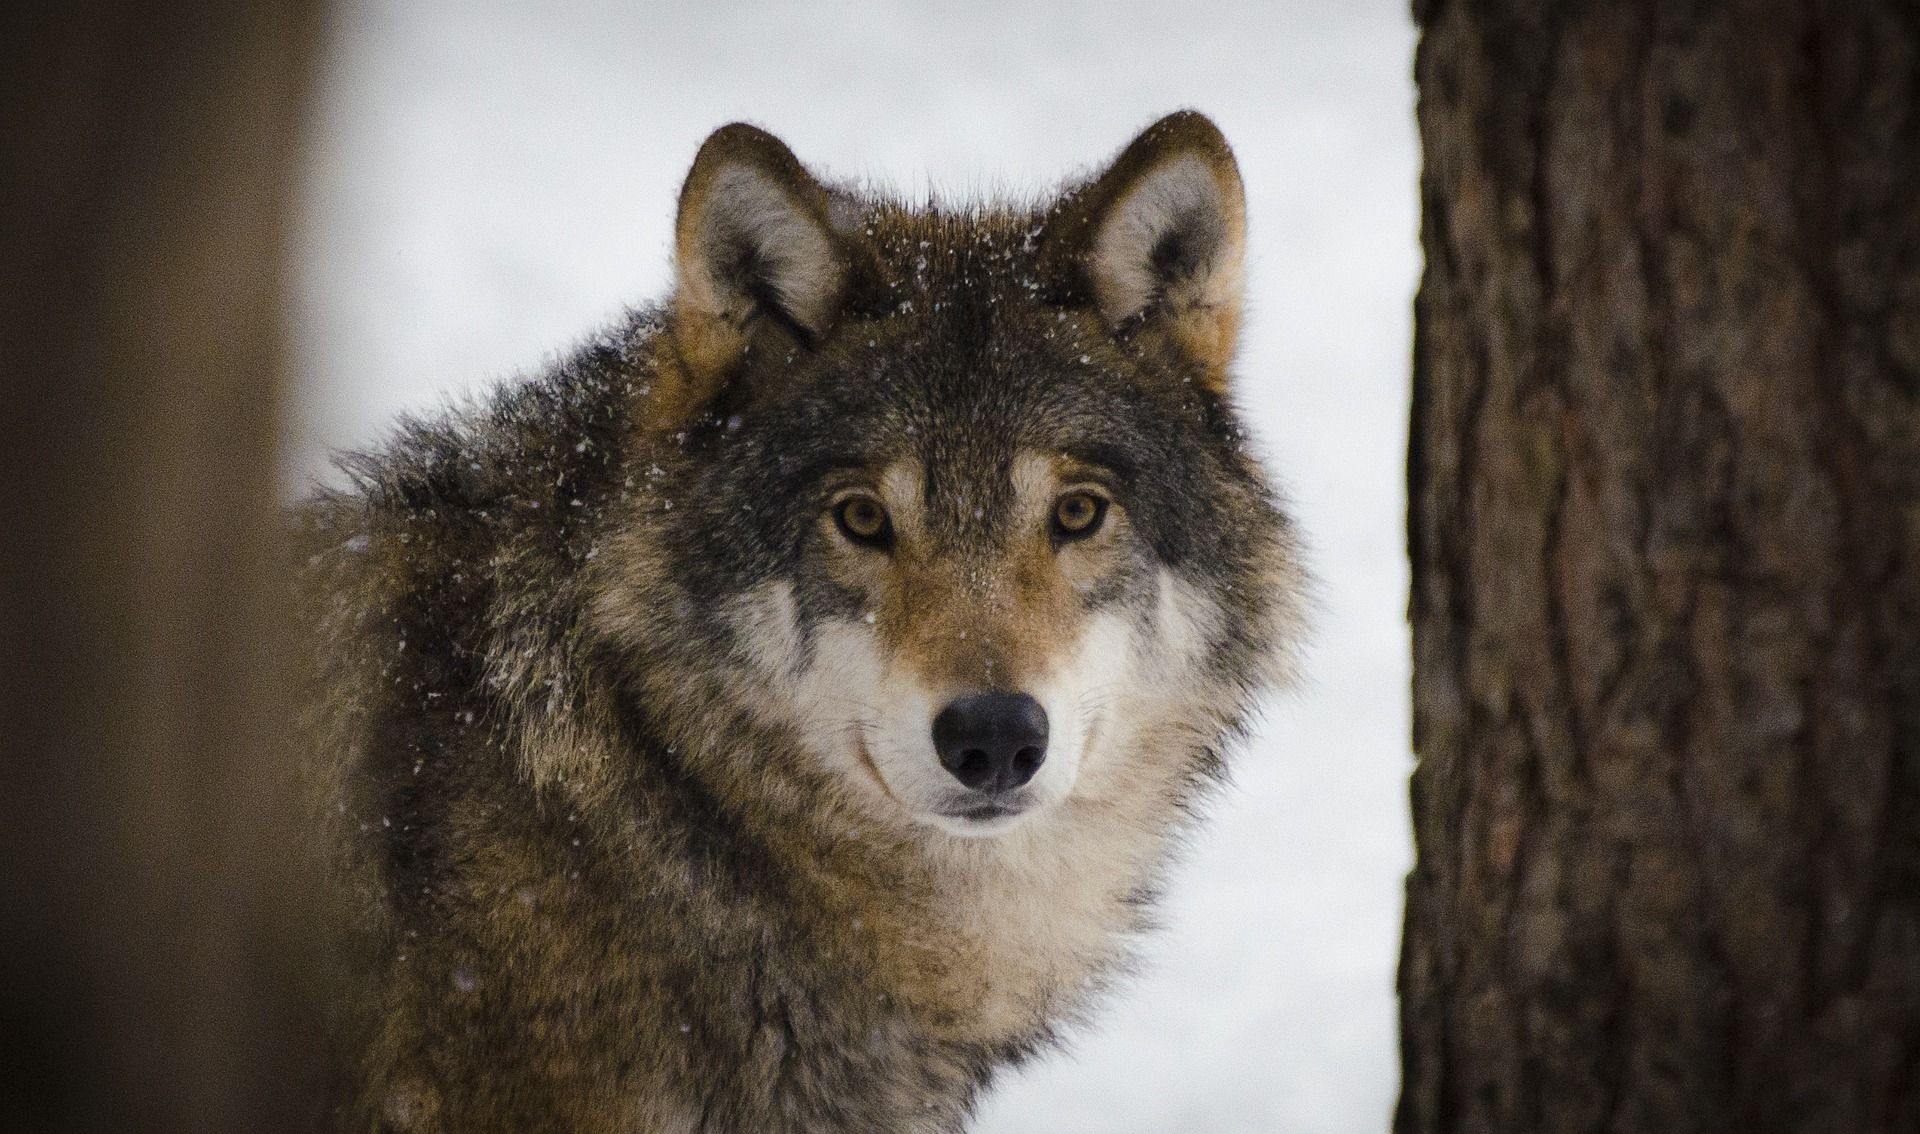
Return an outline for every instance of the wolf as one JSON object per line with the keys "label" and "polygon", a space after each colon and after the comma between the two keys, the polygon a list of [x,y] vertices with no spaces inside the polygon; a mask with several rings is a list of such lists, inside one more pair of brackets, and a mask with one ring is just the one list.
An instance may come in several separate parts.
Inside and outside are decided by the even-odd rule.
{"label": "wolf", "polygon": [[378,449],[343,458],[348,483],[302,504],[300,588],[316,649],[305,725],[321,753],[314,785],[333,832],[337,1088],[329,1125],[338,1130],[647,1132],[960,1131],[994,1073],[1045,1048],[1126,968],[1168,862],[1264,689],[1289,680],[1303,621],[1300,542],[1233,406],[1246,224],[1243,184],[1227,141],[1205,116],[1183,111],[1151,125],[1102,170],[1039,202],[914,204],[814,176],[776,137],[743,123],[719,128],[699,149],[678,199],[672,290],[538,374],[435,417],[404,420]]}

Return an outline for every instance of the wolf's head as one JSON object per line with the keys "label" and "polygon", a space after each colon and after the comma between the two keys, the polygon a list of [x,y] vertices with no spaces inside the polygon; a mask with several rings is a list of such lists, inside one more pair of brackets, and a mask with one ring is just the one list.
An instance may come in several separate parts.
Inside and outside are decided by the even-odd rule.
{"label": "wolf's head", "polygon": [[700,150],[681,196],[676,239],[677,281],[662,354],[642,406],[647,582],[631,594],[653,641],[765,724],[784,730],[867,812],[966,836],[994,835],[1058,808],[1117,806],[1132,794],[1170,802],[1215,765],[1218,745],[1243,717],[1251,694],[1276,675],[1297,621],[1298,566],[1288,526],[1243,439],[1230,402],[1246,220],[1240,177],[1226,141],[1204,116],[1177,113],[1146,130],[1104,172],[1037,208],[912,208],[821,184],[773,136],[741,124],[718,130]]}

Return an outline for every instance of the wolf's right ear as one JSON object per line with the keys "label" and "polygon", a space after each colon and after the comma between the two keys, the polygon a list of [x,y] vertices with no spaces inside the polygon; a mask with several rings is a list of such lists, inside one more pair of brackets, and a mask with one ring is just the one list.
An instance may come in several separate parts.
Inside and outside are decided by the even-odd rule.
{"label": "wolf's right ear", "polygon": [[671,333],[684,375],[663,375],[670,388],[654,390],[646,414],[650,424],[665,427],[682,425],[713,403],[736,371],[754,335],[769,323],[777,324],[805,343],[826,334],[846,300],[851,272],[849,251],[831,223],[832,197],[778,138],[753,126],[737,123],[718,128],[702,145],[680,193],[675,235],[676,282],[671,309]]}

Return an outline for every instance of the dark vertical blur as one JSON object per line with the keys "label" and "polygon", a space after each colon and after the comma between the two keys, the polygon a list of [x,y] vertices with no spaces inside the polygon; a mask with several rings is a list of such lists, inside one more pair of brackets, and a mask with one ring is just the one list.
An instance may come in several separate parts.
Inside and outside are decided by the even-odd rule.
{"label": "dark vertical blur", "polygon": [[298,868],[280,662],[286,649],[275,517],[276,450],[286,362],[287,250],[302,121],[318,41],[320,5],[310,0],[63,0],[7,6],[0,20],[0,589],[0,1104],[0,1128],[27,1131],[256,1131],[293,1129],[309,1111],[314,1043],[302,922],[309,876]]}

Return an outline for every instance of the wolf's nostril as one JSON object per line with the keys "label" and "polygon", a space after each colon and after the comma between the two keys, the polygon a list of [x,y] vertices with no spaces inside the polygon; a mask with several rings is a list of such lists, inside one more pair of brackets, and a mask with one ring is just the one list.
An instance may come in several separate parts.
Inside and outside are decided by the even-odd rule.
{"label": "wolf's nostril", "polygon": [[1043,759],[1043,754],[1039,749],[1029,746],[1021,749],[1014,755],[1013,768],[1023,779],[1030,778],[1040,765]]}
{"label": "wolf's nostril", "polygon": [[953,769],[954,774],[971,785],[979,781],[984,781],[991,773],[989,758],[985,752],[979,749],[967,749],[962,754],[958,766]]}
{"label": "wolf's nostril", "polygon": [[1034,698],[1021,694],[987,692],[964,696],[949,704],[933,721],[933,740],[942,765],[965,786],[975,790],[993,792],[1012,790],[1030,781],[1044,761],[1048,732],[1047,714]]}

